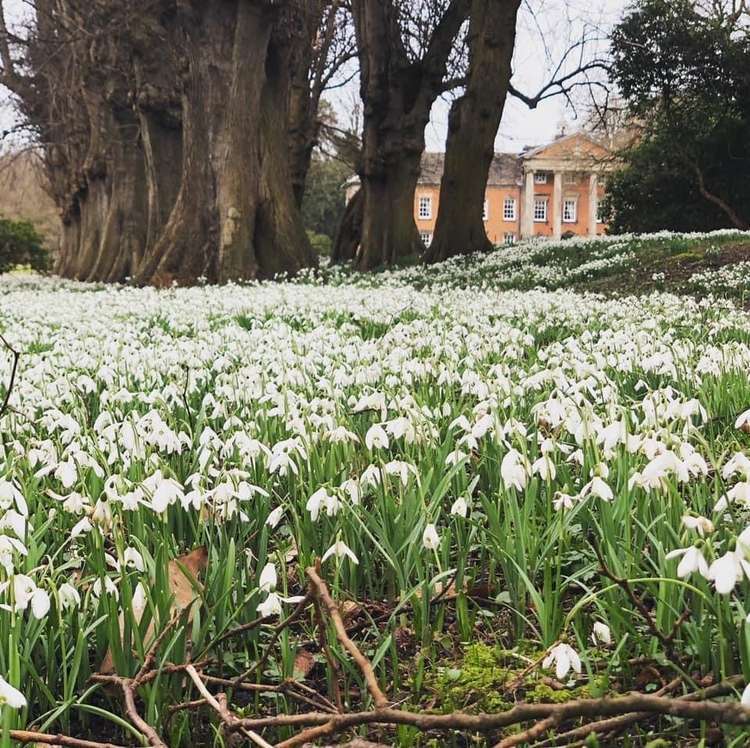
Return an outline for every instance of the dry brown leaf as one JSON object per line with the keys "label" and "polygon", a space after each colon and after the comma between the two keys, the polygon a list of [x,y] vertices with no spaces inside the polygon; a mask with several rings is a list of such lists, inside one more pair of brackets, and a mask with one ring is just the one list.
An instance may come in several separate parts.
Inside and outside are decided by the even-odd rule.
{"label": "dry brown leaf", "polygon": [[293,677],[297,680],[304,680],[315,665],[315,659],[312,653],[305,649],[300,649],[296,655],[293,668]]}
{"label": "dry brown leaf", "polygon": [[[168,564],[168,581],[170,590],[173,596],[171,612],[180,612],[185,610],[188,606],[192,606],[188,616],[188,621],[192,620],[195,611],[200,604],[200,598],[195,588],[195,584],[200,588],[200,578],[207,565],[208,559],[208,552],[206,546],[201,546],[182,556],[172,560]],[[115,670],[111,649],[108,649],[99,671],[104,674],[112,674]],[[154,639],[153,620],[147,630],[143,641],[148,645]],[[119,621],[121,637],[124,630],[124,620],[121,613]],[[139,611],[136,615],[136,620],[140,623],[143,613]]]}
{"label": "dry brown leaf", "polygon": [[361,611],[361,607],[356,601],[346,600],[339,605],[340,612],[343,619],[346,621],[351,619]]}

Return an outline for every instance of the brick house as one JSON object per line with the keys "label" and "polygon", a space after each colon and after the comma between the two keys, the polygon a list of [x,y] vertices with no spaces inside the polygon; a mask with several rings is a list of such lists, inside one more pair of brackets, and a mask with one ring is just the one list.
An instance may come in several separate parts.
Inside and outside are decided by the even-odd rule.
{"label": "brick house", "polygon": [[[483,214],[488,237],[493,244],[512,243],[519,238],[538,236],[557,238],[569,234],[594,236],[605,232],[606,226],[600,219],[599,204],[604,194],[603,176],[614,167],[611,152],[599,142],[584,132],[560,136],[549,144],[526,150],[519,154],[496,153],[488,177]],[[414,217],[424,243],[429,246],[435,226],[439,205],[444,153],[425,153],[415,195]]]}

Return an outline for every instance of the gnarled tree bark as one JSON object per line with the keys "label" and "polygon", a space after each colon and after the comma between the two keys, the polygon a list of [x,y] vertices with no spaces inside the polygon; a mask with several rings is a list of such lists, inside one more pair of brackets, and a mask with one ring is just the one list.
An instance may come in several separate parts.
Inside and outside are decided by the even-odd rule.
{"label": "gnarled tree bark", "polygon": [[483,224],[482,210],[489,171],[494,155],[494,143],[499,127],[511,79],[511,62],[515,41],[517,15],[521,0],[472,0],[469,33],[469,68],[465,91],[453,104],[450,111],[444,170],[441,183],[441,197],[436,225],[431,245],[425,255],[425,262],[437,262],[459,254],[492,249]]}
{"label": "gnarled tree bark", "polygon": [[[443,88],[449,56],[468,12],[469,0],[449,0],[437,21],[420,57],[408,52],[409,44],[404,39],[399,14],[406,11],[394,0],[354,0],[352,6],[360,63],[361,97],[364,105],[362,154],[358,170],[361,195],[361,232],[358,237],[351,229],[358,223],[350,220],[347,230],[339,232],[333,255],[338,258],[355,257],[358,269],[365,270],[393,264],[404,257],[421,253],[423,249],[413,216],[413,201],[425,140],[424,132],[432,105]],[[360,210],[359,203],[353,203],[351,211]]]}
{"label": "gnarled tree bark", "polygon": [[[312,43],[299,29],[310,22],[306,12],[324,0],[130,0],[125,3],[103,0],[93,5],[75,0],[36,0],[35,28],[25,46],[12,39],[3,21],[0,27],[0,83],[12,84],[28,121],[38,132],[52,193],[60,209],[64,226],[57,272],[77,279],[163,284],[261,278],[315,264],[292,186],[288,129],[292,53],[295,45]],[[18,73],[11,55],[14,45],[22,48],[24,76]]]}

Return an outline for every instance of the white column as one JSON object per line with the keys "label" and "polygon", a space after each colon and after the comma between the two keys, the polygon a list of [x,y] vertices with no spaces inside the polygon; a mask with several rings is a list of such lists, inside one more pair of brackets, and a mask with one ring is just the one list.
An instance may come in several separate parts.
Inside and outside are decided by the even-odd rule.
{"label": "white column", "polygon": [[588,208],[589,212],[588,231],[589,236],[596,236],[597,234],[598,191],[598,174],[592,173],[589,178],[589,197]]}
{"label": "white column", "polygon": [[528,170],[525,175],[525,183],[523,192],[521,222],[521,234],[522,238],[529,238],[533,236],[534,188],[535,182],[533,170]]}
{"label": "white column", "polygon": [[561,237],[562,231],[562,172],[555,170],[553,178],[553,197],[552,201],[553,221],[553,238],[558,241]]}

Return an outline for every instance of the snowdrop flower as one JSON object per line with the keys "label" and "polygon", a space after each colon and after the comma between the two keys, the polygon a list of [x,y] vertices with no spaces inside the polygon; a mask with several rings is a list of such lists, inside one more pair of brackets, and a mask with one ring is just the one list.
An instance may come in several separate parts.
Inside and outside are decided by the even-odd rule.
{"label": "snowdrop flower", "polygon": [[666,554],[666,560],[682,557],[677,569],[677,574],[679,578],[686,578],[696,571],[705,578],[709,580],[709,566],[700,547],[695,546],[691,546],[687,548],[676,549]]}
{"label": "snowdrop flower", "polygon": [[277,573],[274,564],[269,562],[264,567],[261,573],[259,581],[259,587],[261,591],[270,592],[276,588],[277,584]]}
{"label": "snowdrop flower", "polygon": [[13,591],[13,598],[16,611],[24,611],[30,606],[34,617],[38,619],[44,618],[47,614],[50,608],[50,599],[48,594],[45,590],[38,588],[32,579],[26,575],[22,574],[17,574],[12,577]]}
{"label": "snowdrop flower", "polygon": [[747,573],[750,569],[750,565],[743,559],[737,551],[727,551],[725,554],[711,564],[708,570],[707,578],[713,581],[716,591],[720,594],[729,594],[734,588],[737,583],[743,577],[743,572]]}
{"label": "snowdrop flower", "polygon": [[13,709],[21,709],[27,706],[27,702],[26,699],[22,693],[12,686],[0,675],[0,706],[7,706]]}
{"label": "snowdrop flower", "polygon": [[91,520],[102,528],[106,532],[112,527],[112,513],[109,501],[105,499],[99,499],[95,505],[91,516]]}
{"label": "snowdrop flower", "polygon": [[286,452],[281,452],[274,454],[269,463],[268,469],[270,474],[278,473],[282,477],[286,476],[290,470],[294,475],[298,475],[299,469],[293,459]]}
{"label": "snowdrop flower", "polygon": [[397,475],[404,487],[408,484],[409,471],[416,473],[415,467],[406,462],[398,460],[394,460],[384,464],[383,469],[387,475]]}
{"label": "snowdrop flower", "polygon": [[336,515],[341,507],[341,502],[336,496],[328,494],[326,488],[320,488],[310,496],[305,507],[310,513],[312,522],[317,521],[321,508],[325,508],[327,516],[331,517]]}
{"label": "snowdrop flower", "polygon": [[279,506],[270,512],[266,520],[265,524],[274,529],[279,523],[284,513],[284,509],[283,506]]}
{"label": "snowdrop flower", "polygon": [[551,649],[548,655],[542,663],[542,667],[546,669],[550,667],[552,663],[556,663],[555,671],[557,679],[561,680],[566,676],[570,669],[579,674],[581,673],[581,661],[579,656],[571,646],[565,643],[560,643]]}
{"label": "snowdrop flower", "polygon": [[132,596],[132,609],[135,616],[139,620],[146,608],[147,602],[145,589],[140,581],[136,586]]}
{"label": "snowdrop flower", "polygon": [[440,539],[434,524],[428,524],[423,531],[423,537],[422,539],[424,548],[428,550],[435,550],[439,548],[440,544]]}
{"label": "snowdrop flower", "polygon": [[21,541],[8,535],[0,535],[0,564],[6,571],[9,575],[13,573],[14,565],[14,554],[17,553],[22,556],[28,555],[28,551]]}
{"label": "snowdrop flower", "polygon": [[554,496],[553,502],[553,506],[556,511],[567,510],[572,509],[579,497],[570,495],[561,491],[557,491]]}
{"label": "snowdrop flower", "polygon": [[272,591],[263,602],[258,605],[257,609],[259,614],[263,617],[280,616],[282,613],[281,599],[279,595]]}
{"label": "snowdrop flower", "polygon": [[119,592],[116,586],[110,577],[104,577],[104,582],[102,585],[102,579],[97,577],[92,586],[92,591],[95,597],[99,598],[103,591],[107,594],[114,596],[116,600],[119,599]]}
{"label": "snowdrop flower", "polygon": [[686,515],[682,517],[682,524],[689,529],[695,530],[701,537],[714,532],[715,528],[711,520],[701,516],[694,516]]}
{"label": "snowdrop flower", "polygon": [[51,605],[50,598],[47,592],[40,588],[36,588],[31,598],[31,607],[33,616],[39,620],[45,617],[49,611]]}
{"label": "snowdrop flower", "polygon": [[124,551],[123,557],[126,568],[133,568],[140,572],[145,572],[145,567],[143,559],[140,553],[134,547],[127,547]]}
{"label": "snowdrop flower", "polygon": [[64,488],[71,488],[75,483],[77,479],[77,467],[75,461],[72,459],[68,459],[67,461],[60,463],[54,471],[54,475],[62,484]]}
{"label": "snowdrop flower", "polygon": [[357,443],[360,441],[358,436],[353,432],[347,429],[343,426],[340,426],[326,433],[326,437],[331,443],[336,444],[348,442]]}
{"label": "snowdrop flower", "polygon": [[592,639],[594,643],[600,642],[606,645],[610,645],[612,641],[610,628],[602,622],[597,621],[593,625]]}
{"label": "snowdrop flower", "polygon": [[15,504],[19,513],[25,517],[28,516],[28,508],[25,499],[19,489],[12,483],[4,479],[0,479],[0,510],[9,510]]}
{"label": "snowdrop flower", "polygon": [[593,477],[591,481],[585,485],[581,491],[581,496],[584,497],[589,494],[599,498],[605,501],[611,501],[613,498],[613,494],[612,490],[604,480],[597,475]]}
{"label": "snowdrop flower", "polygon": [[93,526],[88,517],[84,517],[72,528],[71,533],[71,537],[75,538],[82,534],[87,533],[93,530]]}
{"label": "snowdrop flower", "polygon": [[13,509],[8,509],[0,519],[0,529],[11,529],[19,539],[23,539],[25,537],[26,525],[26,518],[18,512]]}
{"label": "snowdrop flower", "polygon": [[348,494],[350,500],[354,505],[358,505],[360,502],[360,482],[355,478],[351,478],[346,480],[341,484],[340,488]]}
{"label": "snowdrop flower", "polygon": [[743,691],[741,698],[741,704],[746,707],[750,707],[750,684],[748,684]]}
{"label": "snowdrop flower", "polygon": [[448,455],[445,460],[445,464],[448,466],[453,466],[460,463],[467,459],[469,455],[457,448],[455,450],[451,451]]}
{"label": "snowdrop flower", "polygon": [[81,598],[79,593],[70,583],[64,582],[58,589],[58,593],[60,604],[64,610],[80,606],[81,602]]}
{"label": "snowdrop flower", "polygon": [[545,454],[544,454],[534,462],[532,466],[532,472],[539,475],[540,479],[544,481],[554,481],[556,474],[556,468],[554,462]]}
{"label": "snowdrop flower", "polygon": [[383,448],[387,449],[389,446],[389,438],[386,432],[381,425],[375,424],[368,429],[365,438],[365,444],[369,450]]}
{"label": "snowdrop flower", "polygon": [[460,497],[454,501],[451,507],[450,512],[451,515],[457,515],[466,518],[468,511],[468,505],[466,500],[464,497]]}
{"label": "snowdrop flower", "polygon": [[515,449],[511,449],[504,457],[501,463],[501,476],[506,488],[514,488],[519,491],[523,491],[527,484],[528,474],[525,458]]}
{"label": "snowdrop flower", "polygon": [[741,475],[746,481],[750,479],[750,460],[742,453],[735,453],[725,464],[722,470],[722,476],[725,480],[737,473]]}
{"label": "snowdrop flower", "polygon": [[161,514],[166,511],[168,507],[180,501],[184,498],[184,492],[182,487],[176,480],[169,478],[163,478],[159,474],[159,478],[156,482],[157,484],[151,495],[151,507],[155,513]]}
{"label": "snowdrop flower", "polygon": [[746,410],[738,416],[735,422],[735,428],[746,432],[750,433],[750,410]]}
{"label": "snowdrop flower", "polygon": [[344,557],[348,557],[353,564],[357,565],[359,561],[357,557],[351,549],[341,540],[337,540],[324,554],[321,561],[324,562],[334,554],[338,560]]}

